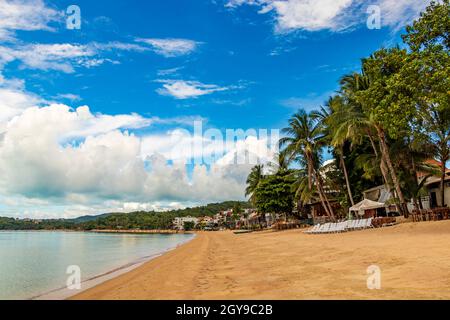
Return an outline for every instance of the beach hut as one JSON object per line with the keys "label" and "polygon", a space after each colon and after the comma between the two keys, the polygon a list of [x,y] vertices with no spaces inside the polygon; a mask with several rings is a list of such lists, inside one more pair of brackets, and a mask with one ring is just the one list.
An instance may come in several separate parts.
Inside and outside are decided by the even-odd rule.
{"label": "beach hut", "polygon": [[349,212],[351,216],[353,212],[356,216],[364,217],[365,218],[372,217],[376,216],[376,211],[381,208],[385,208],[385,204],[380,202],[373,201],[368,199],[364,199],[364,200],[353,206],[349,209]]}

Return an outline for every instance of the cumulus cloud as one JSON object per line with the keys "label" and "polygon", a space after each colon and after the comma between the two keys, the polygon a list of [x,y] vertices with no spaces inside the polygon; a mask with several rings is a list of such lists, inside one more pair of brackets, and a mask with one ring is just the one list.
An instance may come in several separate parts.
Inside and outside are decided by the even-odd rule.
{"label": "cumulus cloud", "polygon": [[359,25],[366,24],[368,16],[366,12],[369,5],[378,5],[381,10],[381,15],[383,26],[387,26],[392,28],[397,29],[417,18],[420,13],[432,0],[381,0],[369,4],[365,1],[361,0],[252,0],[230,0],[226,3],[226,7],[235,8],[244,5],[249,5],[259,7],[259,14],[273,13],[275,20],[275,30],[278,32],[288,32],[297,30],[314,31],[324,30],[335,31],[341,31]]}
{"label": "cumulus cloud", "polygon": [[196,81],[174,80],[158,80],[158,82],[163,83],[163,88],[157,89],[157,92],[162,95],[172,96],[177,99],[184,99],[195,98],[201,96],[210,94],[215,92],[228,90],[229,88],[225,87],[221,87],[213,84],[204,84],[200,82]]}
{"label": "cumulus cloud", "polygon": [[54,9],[47,6],[45,4],[42,0],[0,0],[0,40],[13,40],[15,31],[20,30],[28,31],[45,30],[49,31],[53,30],[49,24],[62,18],[62,14]]}
{"label": "cumulus cloud", "polygon": [[[247,137],[235,144],[216,144],[212,138],[207,136],[191,137],[179,128],[178,139],[167,139],[173,133],[138,136],[132,133],[134,129],[170,122],[188,123],[192,118],[177,118],[171,119],[145,118],[136,114],[116,115],[93,114],[87,105],[73,109],[63,104],[53,104],[43,107],[28,107],[7,121],[0,143],[0,198],[10,199],[7,205],[23,215],[38,217],[58,216],[71,217],[83,214],[90,214],[108,211],[132,211],[136,209],[153,209],[234,199],[244,199],[245,179],[253,164],[247,163],[237,164],[233,160],[236,154],[248,149],[250,153],[265,151],[261,147],[267,144],[265,138]],[[215,153],[214,161],[208,165],[199,163],[190,167],[182,160],[192,156],[202,157]],[[199,142],[204,144],[201,152],[192,154],[173,152],[181,144],[194,146]],[[268,154],[263,152],[262,159]]]}
{"label": "cumulus cloud", "polygon": [[15,116],[20,114],[26,109],[37,105],[43,102],[41,98],[31,93],[26,92],[24,88],[24,82],[20,80],[16,79],[5,79],[0,73],[0,134],[6,130],[6,122],[13,118]]}
{"label": "cumulus cloud", "polygon": [[189,54],[195,51],[201,43],[192,40],[186,39],[179,39],[171,38],[163,39],[151,38],[147,39],[143,38],[136,39],[136,41],[150,45],[155,52],[166,57],[176,57]]}

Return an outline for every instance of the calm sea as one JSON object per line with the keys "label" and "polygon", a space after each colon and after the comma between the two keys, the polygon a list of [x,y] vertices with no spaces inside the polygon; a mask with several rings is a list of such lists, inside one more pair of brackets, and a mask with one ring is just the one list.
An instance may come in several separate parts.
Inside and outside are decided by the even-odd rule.
{"label": "calm sea", "polygon": [[68,266],[78,266],[81,271],[81,277],[83,281],[99,276],[113,270],[128,267],[134,264],[138,264],[192,239],[195,235],[185,235],[181,234],[167,235],[108,234],[87,233],[79,232],[35,232],[1,231],[0,236],[0,299],[28,299],[46,293],[55,289],[66,287],[66,282],[70,274],[66,274]]}

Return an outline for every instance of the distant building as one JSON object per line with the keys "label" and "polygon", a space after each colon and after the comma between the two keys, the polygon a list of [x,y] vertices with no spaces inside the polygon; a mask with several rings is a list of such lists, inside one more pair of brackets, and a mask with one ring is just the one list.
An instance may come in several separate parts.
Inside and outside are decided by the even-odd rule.
{"label": "distant building", "polygon": [[184,223],[187,222],[193,222],[195,226],[199,223],[199,219],[195,217],[188,216],[186,217],[176,217],[173,221],[173,228],[177,230],[184,230]]}

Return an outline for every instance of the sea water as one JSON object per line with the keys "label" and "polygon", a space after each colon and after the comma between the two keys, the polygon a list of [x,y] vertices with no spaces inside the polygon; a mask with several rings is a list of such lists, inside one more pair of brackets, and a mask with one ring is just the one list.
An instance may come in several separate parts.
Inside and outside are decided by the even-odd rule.
{"label": "sea water", "polygon": [[82,282],[115,270],[119,270],[150,259],[167,251],[193,238],[193,234],[172,234],[168,235],[156,234],[109,234],[105,233],[33,231],[0,231],[0,299],[29,299],[49,292],[53,290],[67,287],[68,279],[72,274],[73,270],[79,270]]}

